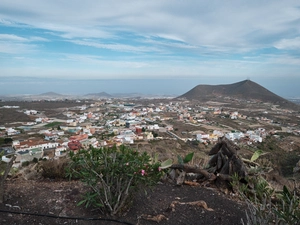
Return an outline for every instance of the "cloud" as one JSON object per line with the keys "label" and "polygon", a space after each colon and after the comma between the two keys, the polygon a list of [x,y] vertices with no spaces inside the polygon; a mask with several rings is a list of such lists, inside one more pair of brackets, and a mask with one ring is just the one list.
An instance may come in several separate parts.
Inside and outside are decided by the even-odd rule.
{"label": "cloud", "polygon": [[49,40],[45,38],[35,36],[31,36],[28,38],[23,37],[12,34],[0,34],[0,53],[15,54],[19,54],[30,53],[38,51],[38,46],[31,42],[48,42]]}
{"label": "cloud", "polygon": [[29,44],[17,43],[11,43],[3,41],[0,40],[0,53],[16,54],[20,54],[32,52],[37,51],[37,49],[38,49],[36,45]]}
{"label": "cloud", "polygon": [[284,49],[293,50],[298,49],[299,51],[300,47],[300,36],[295,38],[289,39],[283,39],[279,41],[276,43],[275,43],[274,47],[276,47],[278,49]]}
{"label": "cloud", "polygon": [[71,61],[73,62],[87,64],[97,66],[101,66],[103,69],[112,67],[115,68],[124,68],[122,69],[131,68],[140,68],[148,66],[148,64],[144,62],[133,61],[132,59],[128,60],[125,59],[121,60],[109,60],[102,57],[100,57],[92,55],[72,54],[67,54],[62,56],[64,57],[60,59],[63,61]]}
{"label": "cloud", "polygon": [[92,47],[106,49],[122,52],[140,53],[145,52],[154,52],[152,51],[158,52],[162,52],[162,50],[154,47],[141,46],[137,46],[122,44],[117,43],[107,44],[99,42],[95,42],[92,40],[74,40],[70,42],[80,45],[90,46]]}
{"label": "cloud", "polygon": [[10,34],[0,34],[0,41],[14,41],[21,42],[28,41],[27,39],[16,35]]}
{"label": "cloud", "polygon": [[43,41],[41,42],[49,41],[48,39],[40,37],[35,36],[31,36],[28,38],[26,38],[12,34],[0,34],[0,41],[4,41],[19,42],[35,42],[40,41],[38,42]]}
{"label": "cloud", "polygon": [[[224,77],[224,79],[243,77],[256,77],[278,75],[295,74],[300,65],[299,59],[300,35],[300,10],[299,3],[291,0],[282,1],[260,0],[246,1],[234,0],[230,1],[204,0],[177,1],[169,0],[157,0],[147,1],[133,0],[127,1],[121,0],[107,1],[83,0],[66,1],[54,0],[50,1],[46,0],[0,0],[0,55],[1,73],[9,75],[19,74],[26,75],[57,77],[83,78],[136,77]],[[16,69],[14,65],[21,66]]]}
{"label": "cloud", "polygon": [[13,21],[27,24],[33,27],[59,32],[64,38],[94,38],[113,37],[118,29],[125,29],[132,32],[138,32],[145,35],[160,36],[182,41],[189,44],[199,46],[231,47],[248,48],[269,44],[270,38],[273,34],[278,37],[271,41],[278,41],[288,33],[296,33],[300,30],[292,23],[299,18],[299,9],[294,1],[228,1],[222,4],[218,1],[213,0],[209,2],[196,0],[187,2],[166,0],[167,1],[125,1],[117,0],[113,2],[107,1],[72,1],[72,3],[61,1],[31,0],[25,1],[15,1],[3,0],[0,4],[0,10],[2,21]]}

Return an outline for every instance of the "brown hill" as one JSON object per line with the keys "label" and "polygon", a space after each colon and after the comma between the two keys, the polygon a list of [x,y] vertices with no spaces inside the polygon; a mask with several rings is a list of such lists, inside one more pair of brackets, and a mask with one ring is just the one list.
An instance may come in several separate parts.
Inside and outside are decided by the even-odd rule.
{"label": "brown hill", "polygon": [[216,98],[225,97],[236,98],[246,100],[255,100],[263,102],[269,102],[287,108],[297,109],[295,108],[299,107],[295,104],[277,95],[258,84],[250,80],[246,80],[232,84],[212,85],[198,85],[189,91],[182,95],[177,98],[184,98],[188,100],[192,100],[207,101],[212,100]]}

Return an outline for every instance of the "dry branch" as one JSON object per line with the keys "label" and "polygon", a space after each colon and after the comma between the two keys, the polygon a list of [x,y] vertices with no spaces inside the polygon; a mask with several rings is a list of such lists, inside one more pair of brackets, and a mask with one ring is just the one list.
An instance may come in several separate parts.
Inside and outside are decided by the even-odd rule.
{"label": "dry branch", "polygon": [[208,207],[206,202],[202,200],[198,200],[200,201],[189,202],[185,202],[173,201],[170,205],[170,209],[171,207],[172,211],[175,211],[175,208],[176,204],[185,205],[189,205],[201,207],[208,211],[214,211],[213,209]]}
{"label": "dry branch", "polygon": [[195,167],[188,166],[186,165],[178,164],[174,164],[169,168],[173,169],[177,169],[185,171],[187,173],[195,173],[202,174],[206,179],[211,180],[215,180],[217,176],[212,173],[207,172],[206,170]]}

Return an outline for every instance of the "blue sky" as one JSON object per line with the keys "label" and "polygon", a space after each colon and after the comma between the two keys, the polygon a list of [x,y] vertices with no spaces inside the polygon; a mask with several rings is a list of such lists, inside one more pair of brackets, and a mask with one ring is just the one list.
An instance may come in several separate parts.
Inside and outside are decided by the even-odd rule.
{"label": "blue sky", "polygon": [[112,1],[92,0],[79,1],[55,0],[0,0],[0,79],[0,94],[25,94],[55,91],[62,93],[93,93],[105,91],[109,93],[136,92],[167,94],[182,94],[199,84],[229,84],[249,78],[277,94],[285,97],[300,96],[299,86],[300,82],[300,3],[296,1],[263,1],[259,0],[247,1],[220,1],[192,0],[188,1],[172,0],[153,0],[149,1],[133,0],[116,0]]}

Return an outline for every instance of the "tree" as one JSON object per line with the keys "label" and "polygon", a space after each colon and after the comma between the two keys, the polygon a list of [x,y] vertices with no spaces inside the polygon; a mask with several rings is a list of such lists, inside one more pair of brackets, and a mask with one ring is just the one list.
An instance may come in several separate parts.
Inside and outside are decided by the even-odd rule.
{"label": "tree", "polygon": [[11,138],[5,138],[4,141],[5,144],[8,144],[13,142],[13,139]]}
{"label": "tree", "polygon": [[158,134],[156,132],[152,131],[152,133],[154,138],[158,137]]}

